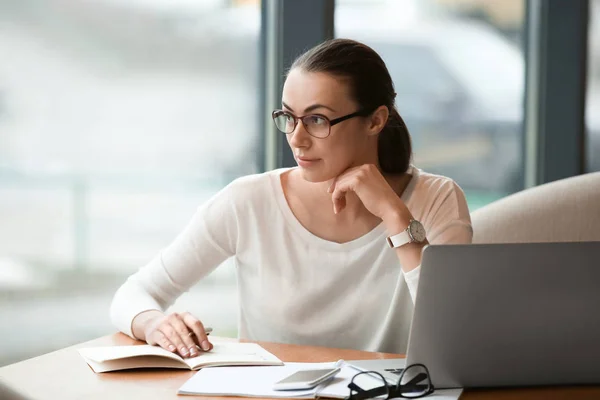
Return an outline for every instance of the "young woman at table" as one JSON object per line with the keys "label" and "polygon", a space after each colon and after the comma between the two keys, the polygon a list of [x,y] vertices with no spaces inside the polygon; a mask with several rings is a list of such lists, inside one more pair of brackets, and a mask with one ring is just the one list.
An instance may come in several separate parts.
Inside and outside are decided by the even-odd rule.
{"label": "young woman at table", "polygon": [[469,243],[473,237],[469,213],[463,192],[451,179],[426,173],[411,165],[411,144],[408,131],[395,106],[395,93],[390,75],[382,59],[369,46],[350,40],[337,39],[322,43],[299,57],[292,65],[283,88],[282,109],[272,112],[275,125],[285,136],[299,166],[240,178],[231,183],[199,208],[185,230],[153,260],[128,279],[116,293],[111,308],[112,321],[124,333],[188,357],[198,355],[197,344],[204,350],[212,349],[201,322],[189,313],[163,313],[179,296],[229,257],[234,257],[237,269],[240,304],[239,317],[239,336],[246,339],[360,349],[372,351],[405,352],[419,275],[422,249],[426,244]]}

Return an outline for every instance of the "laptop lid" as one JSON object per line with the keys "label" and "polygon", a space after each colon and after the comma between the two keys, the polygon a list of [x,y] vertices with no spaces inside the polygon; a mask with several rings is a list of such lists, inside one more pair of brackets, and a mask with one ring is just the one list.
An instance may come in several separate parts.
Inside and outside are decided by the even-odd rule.
{"label": "laptop lid", "polygon": [[0,379],[0,399],[5,400],[28,400],[28,397],[25,396],[19,393],[14,389]]}
{"label": "laptop lid", "polygon": [[464,387],[489,387],[572,384],[600,384],[600,242],[564,243],[432,245],[424,249],[418,290],[408,346],[407,364],[422,363],[428,367],[434,384],[437,388]]}

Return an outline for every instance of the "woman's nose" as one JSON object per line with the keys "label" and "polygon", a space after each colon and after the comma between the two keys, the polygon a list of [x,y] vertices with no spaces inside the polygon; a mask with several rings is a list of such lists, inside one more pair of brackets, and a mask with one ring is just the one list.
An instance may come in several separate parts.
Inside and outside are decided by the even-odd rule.
{"label": "woman's nose", "polygon": [[296,147],[305,147],[310,141],[311,136],[307,131],[303,123],[299,120],[293,132],[288,135],[288,140],[290,144]]}

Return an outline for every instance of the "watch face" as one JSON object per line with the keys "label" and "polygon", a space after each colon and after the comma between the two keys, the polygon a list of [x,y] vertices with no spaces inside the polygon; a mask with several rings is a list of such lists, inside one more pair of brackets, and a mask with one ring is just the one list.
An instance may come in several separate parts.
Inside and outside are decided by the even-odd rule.
{"label": "watch face", "polygon": [[413,220],[410,224],[409,229],[410,227],[410,234],[414,242],[420,243],[423,242],[426,238],[426,234],[425,230],[423,226],[419,221]]}

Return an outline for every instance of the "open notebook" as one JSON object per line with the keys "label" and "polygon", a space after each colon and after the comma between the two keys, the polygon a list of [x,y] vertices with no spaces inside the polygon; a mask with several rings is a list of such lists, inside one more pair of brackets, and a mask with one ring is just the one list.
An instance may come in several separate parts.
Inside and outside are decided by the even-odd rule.
{"label": "open notebook", "polygon": [[208,352],[202,352],[199,356],[192,358],[183,358],[178,355],[156,346],[146,345],[98,347],[78,349],[79,353],[92,369],[96,373],[138,368],[174,368],[196,370],[205,367],[211,367],[216,366],[283,365],[282,361],[256,343],[223,342],[213,341],[214,348]]}

